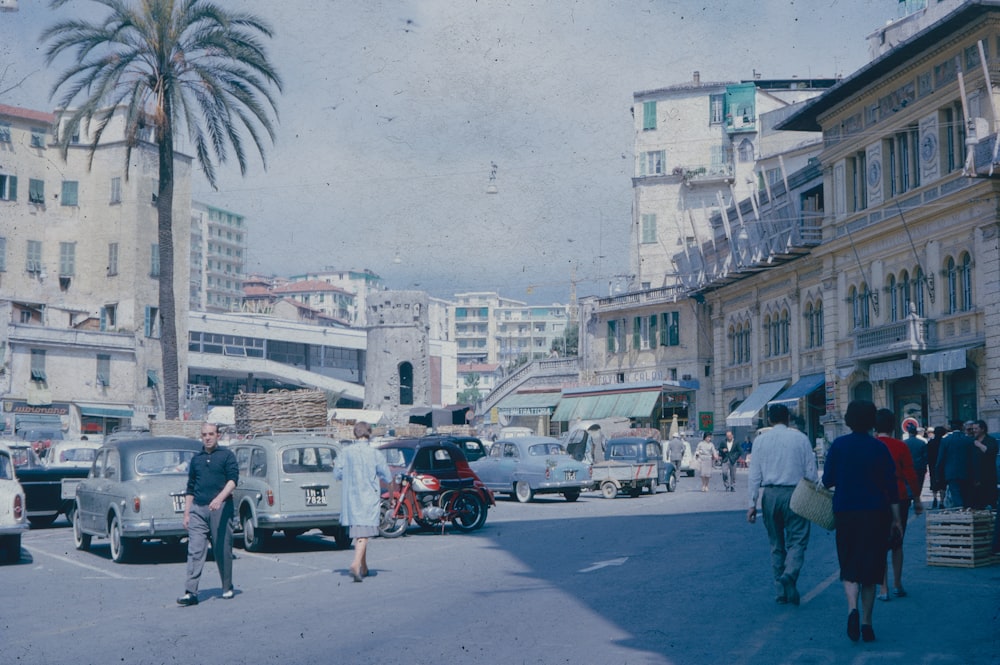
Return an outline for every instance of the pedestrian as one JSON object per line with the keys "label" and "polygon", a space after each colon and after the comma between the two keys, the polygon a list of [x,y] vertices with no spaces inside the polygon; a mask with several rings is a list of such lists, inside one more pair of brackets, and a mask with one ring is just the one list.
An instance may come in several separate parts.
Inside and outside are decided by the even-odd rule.
{"label": "pedestrian", "polygon": [[902,532],[895,464],[886,446],[870,434],[875,425],[876,407],[871,401],[856,400],[849,403],[844,419],[851,432],[834,440],[827,455],[824,467],[823,482],[826,487],[834,487],[833,505],[836,527],[836,543],[840,571],[849,611],[846,634],[853,641],[875,641],[872,616],[877,586],[885,576],[889,541],[891,537],[902,538]]}
{"label": "pedestrian", "polygon": [[369,539],[378,535],[378,527],[380,520],[381,489],[379,478],[387,483],[392,483],[392,476],[383,453],[370,445],[371,427],[367,422],[359,421],[354,426],[354,441],[347,443],[335,461],[334,477],[342,482],[341,525],[349,527],[349,535],[354,541],[354,559],[348,571],[355,582],[360,582],[370,574],[366,554]]}
{"label": "pedestrian", "polygon": [[735,492],[736,482],[736,468],[741,455],[741,450],[736,442],[732,431],[727,431],[725,440],[720,447],[719,454],[722,460],[723,467],[723,478],[725,491],[730,492]]}
{"label": "pedestrian", "polygon": [[[876,413],[876,422],[875,427],[876,437],[885,444],[895,464],[901,531],[899,539],[890,538],[889,544],[893,575],[894,586],[892,592],[895,597],[903,597],[907,595],[902,583],[903,551],[903,538],[905,534],[911,497],[916,515],[922,514],[923,508],[920,498],[920,490],[910,449],[903,441],[893,437],[896,425],[895,413],[888,409],[879,409]],[[881,592],[877,596],[878,600],[889,601],[888,569],[883,579]]]}
{"label": "pedestrian", "polygon": [[741,447],[743,457],[742,464],[743,468],[748,468],[749,466],[752,449],[752,442],[749,433],[747,433],[740,447]]}
{"label": "pedestrian", "polygon": [[588,449],[593,463],[599,463],[605,461],[605,440],[600,425],[594,423],[587,428],[589,442]]}
{"label": "pedestrian", "polygon": [[713,465],[714,461],[718,458],[718,453],[716,448],[712,442],[712,436],[711,432],[705,432],[702,440],[696,448],[695,457],[702,483],[701,492],[708,492],[710,479],[712,475]]}
{"label": "pedestrian", "polygon": [[974,509],[980,510],[995,507],[997,503],[997,467],[998,441],[988,433],[988,426],[984,420],[976,420],[975,425],[973,447],[974,484],[972,490],[972,497],[969,505]]}
{"label": "pedestrian", "polygon": [[913,498],[921,497],[928,465],[927,440],[919,434],[921,429],[915,419],[909,417],[903,421],[903,428],[906,434],[902,440],[909,450],[912,458],[914,471],[916,475],[918,486],[918,491]]}
{"label": "pedestrian", "polygon": [[668,460],[674,467],[679,476],[685,450],[685,443],[679,436],[675,435],[668,440],[667,449]]}
{"label": "pedestrian", "polygon": [[784,404],[772,404],[767,411],[772,429],[757,436],[753,444],[754,453],[750,463],[748,485],[749,494],[748,523],[756,522],[758,494],[760,498],[762,516],[771,547],[771,563],[777,603],[799,605],[800,599],[796,584],[802,567],[811,529],[810,521],[790,509],[791,496],[799,481],[805,478],[813,482],[818,480],[815,455],[805,434],[788,426],[789,410]]}
{"label": "pedestrian", "polygon": [[946,486],[937,466],[941,442],[948,432],[947,428],[940,426],[936,426],[933,430],[932,436],[928,442],[927,449],[928,469],[930,480],[930,488],[932,496],[932,509],[944,508],[944,494]]}
{"label": "pedestrian", "polygon": [[970,421],[965,426],[965,433],[960,422],[953,424],[953,431],[942,439],[938,454],[937,470],[945,485],[945,508],[956,509],[965,507],[972,497],[973,473],[973,438],[975,430],[974,423]]}
{"label": "pedestrian", "polygon": [[188,532],[188,548],[186,572],[185,592],[176,602],[184,606],[197,605],[199,584],[210,542],[220,576],[224,599],[232,599],[234,595],[232,579],[232,547],[233,533],[232,520],[234,513],[232,493],[237,484],[239,473],[236,457],[231,450],[218,446],[219,429],[217,424],[205,422],[201,428],[202,450],[193,456],[188,466],[188,479],[185,494],[183,525]]}

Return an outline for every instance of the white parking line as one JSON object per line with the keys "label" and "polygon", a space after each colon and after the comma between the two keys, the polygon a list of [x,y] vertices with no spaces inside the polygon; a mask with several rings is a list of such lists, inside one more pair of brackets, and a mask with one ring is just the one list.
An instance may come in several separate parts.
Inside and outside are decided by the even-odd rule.
{"label": "white parking line", "polygon": [[33,554],[38,553],[54,559],[98,573],[103,576],[110,577],[116,579],[139,579],[139,578],[123,575],[77,561],[64,556],[44,551],[33,544],[30,550]]}

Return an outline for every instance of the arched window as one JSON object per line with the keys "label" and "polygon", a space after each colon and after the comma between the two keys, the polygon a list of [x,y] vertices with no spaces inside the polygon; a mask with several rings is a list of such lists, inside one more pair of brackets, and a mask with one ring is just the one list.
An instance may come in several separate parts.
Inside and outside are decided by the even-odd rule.
{"label": "arched window", "polygon": [[822,347],[824,343],[824,326],[823,305],[822,300],[817,300],[815,305],[814,312],[816,335],[816,347]]}
{"label": "arched window", "polygon": [[763,354],[766,358],[774,355],[774,349],[772,329],[772,321],[769,314],[765,316],[762,326],[765,333],[762,340],[764,345]]}
{"label": "arched window", "polygon": [[745,325],[743,333],[743,362],[747,363],[751,362],[751,327],[749,321]]}
{"label": "arched window", "polygon": [[744,138],[740,143],[738,150],[739,158],[739,162],[754,162],[754,147],[752,142],[750,139]]}
{"label": "arched window", "polygon": [[956,263],[952,257],[948,257],[946,264],[947,292],[948,292],[948,313],[955,313],[958,309],[958,276]]}
{"label": "arched window", "polygon": [[862,283],[860,287],[851,287],[849,294],[849,299],[852,310],[852,323],[854,329],[868,328],[870,324],[869,303],[871,294],[866,283]]}
{"label": "arched window", "polygon": [[972,309],[972,287],[971,256],[967,253],[963,253],[960,260],[961,264],[960,272],[961,276],[961,298],[960,307],[962,311],[968,311]]}
{"label": "arched window", "polygon": [[925,318],[925,285],[926,279],[921,268],[918,268],[914,277],[914,299],[916,306],[918,317]]}
{"label": "arched window", "polygon": [[780,331],[780,346],[782,354],[789,354],[790,339],[790,316],[789,311],[786,309],[781,312]]}
{"label": "arched window", "polygon": [[735,327],[731,325],[728,332],[729,352],[729,365],[731,366],[736,364],[737,353],[736,352],[737,342],[736,331]]}
{"label": "arched window", "polygon": [[816,346],[815,342],[816,336],[814,312],[814,308],[812,302],[806,304],[803,316],[806,322],[807,338],[806,348],[813,348]]}
{"label": "arched window", "polygon": [[893,322],[899,320],[899,313],[897,303],[897,285],[895,275],[890,274],[888,279],[887,292],[888,298],[890,305],[889,320]]}
{"label": "arched window", "polygon": [[399,403],[402,405],[413,405],[413,367],[411,363],[407,362],[403,362],[398,365],[399,381]]}
{"label": "arched window", "polygon": [[900,277],[900,312],[902,317],[907,317],[910,313],[910,307],[912,300],[911,282],[908,271],[904,270]]}

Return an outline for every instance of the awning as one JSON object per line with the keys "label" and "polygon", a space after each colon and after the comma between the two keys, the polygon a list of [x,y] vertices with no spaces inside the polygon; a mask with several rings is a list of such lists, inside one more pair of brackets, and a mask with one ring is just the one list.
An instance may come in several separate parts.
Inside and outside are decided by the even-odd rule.
{"label": "awning", "polygon": [[508,415],[550,415],[562,397],[560,392],[533,392],[531,393],[517,393],[507,396],[496,405],[499,412]]}
{"label": "awning", "polygon": [[967,366],[966,353],[966,348],[960,348],[933,353],[924,355],[919,358],[920,364],[920,371],[924,374],[957,370],[963,369]]}
{"label": "awning", "polygon": [[133,418],[133,412],[130,408],[120,405],[91,404],[77,403],[81,416],[128,419]]}
{"label": "awning", "polygon": [[732,412],[725,418],[727,427],[753,426],[758,412],[785,386],[785,380],[761,384]]}
{"label": "awning", "polygon": [[17,430],[32,428],[52,427],[61,428],[61,419],[59,415],[27,414],[22,415],[14,413]]}
{"label": "awning", "polygon": [[574,396],[563,396],[552,416],[552,420],[570,422],[577,420],[590,420],[612,417],[649,418],[660,396],[660,390],[654,391],[626,392],[598,395]]}
{"label": "awning", "polygon": [[802,376],[797,382],[768,402],[768,405],[780,403],[789,406],[795,405],[800,398],[806,397],[825,383],[825,376],[822,372],[818,374]]}

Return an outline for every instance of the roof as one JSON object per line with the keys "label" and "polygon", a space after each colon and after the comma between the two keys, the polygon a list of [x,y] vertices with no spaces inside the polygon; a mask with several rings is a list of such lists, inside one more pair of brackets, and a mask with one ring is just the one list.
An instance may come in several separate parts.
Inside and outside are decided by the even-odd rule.
{"label": "roof", "polygon": [[292,293],[321,292],[334,292],[349,295],[354,295],[349,292],[341,288],[324,281],[316,280],[308,280],[304,281],[292,282],[275,286],[270,290],[276,294]]}
{"label": "roof", "polygon": [[1000,10],[1000,0],[968,0],[957,9],[884,54],[834,86],[776,127],[780,130],[809,131],[821,131],[817,118],[841,103],[853,98],[865,88],[890,74],[899,67],[912,59],[923,56],[929,51],[938,47],[953,33],[989,13]]}
{"label": "roof", "polygon": [[104,443],[104,447],[113,447],[126,453],[136,453],[176,448],[186,449],[201,450],[202,444],[198,440],[182,437],[140,437],[138,438],[124,438]]}
{"label": "roof", "polygon": [[12,117],[30,121],[39,122],[49,125],[53,125],[56,118],[54,114],[40,111],[0,104],[0,116]]}

